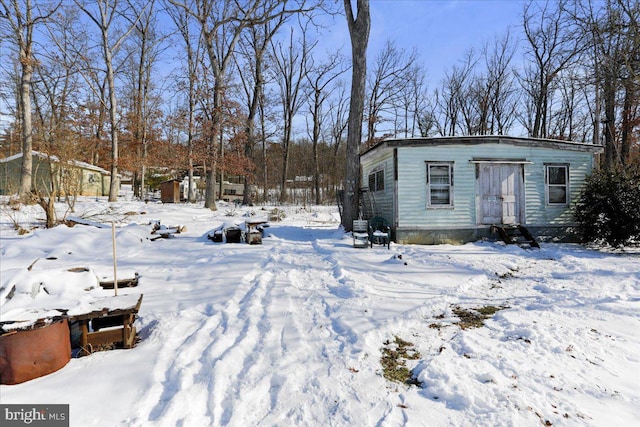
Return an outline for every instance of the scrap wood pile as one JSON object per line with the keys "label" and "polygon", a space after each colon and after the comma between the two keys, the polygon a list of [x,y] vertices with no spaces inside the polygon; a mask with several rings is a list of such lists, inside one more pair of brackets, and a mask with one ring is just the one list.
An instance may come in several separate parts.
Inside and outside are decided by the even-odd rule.
{"label": "scrap wood pile", "polygon": [[237,221],[230,223],[225,223],[207,233],[207,238],[215,242],[238,243],[245,242],[251,244],[261,244],[265,231],[265,229],[269,227],[268,221],[263,219],[250,219],[243,222]]}
{"label": "scrap wood pile", "polygon": [[155,236],[149,240],[154,241],[162,238],[166,238],[166,239],[175,237],[175,233],[176,235],[187,231],[186,226],[179,225],[171,226],[167,226],[161,225],[159,220],[150,221],[150,225],[152,225],[152,229],[151,234]]}
{"label": "scrap wood pile", "polygon": [[68,309],[42,310],[30,310],[23,313],[22,320],[4,320],[0,322],[0,384],[17,384],[55,372],[66,365],[75,351],[77,357],[90,354],[97,349],[132,348],[137,341],[137,332],[134,325],[142,300],[143,294],[131,294],[97,299],[85,306]]}
{"label": "scrap wood pile", "polygon": [[142,294],[129,292],[140,283],[138,273],[124,270],[122,276],[117,279],[117,288],[128,287],[123,295],[113,295],[114,281],[114,276],[86,267],[69,267],[73,257],[71,252],[54,250],[40,262],[34,261],[26,268],[9,268],[3,271],[0,282],[0,384],[15,384],[45,375],[61,368],[73,357],[87,355],[97,350],[107,350],[117,348],[132,348],[137,341],[137,333],[134,325],[142,300]]}

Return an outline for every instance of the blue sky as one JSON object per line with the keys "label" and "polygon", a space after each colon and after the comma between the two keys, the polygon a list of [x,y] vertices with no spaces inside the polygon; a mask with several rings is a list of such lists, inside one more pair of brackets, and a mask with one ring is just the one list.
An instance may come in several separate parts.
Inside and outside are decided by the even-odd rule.
{"label": "blue sky", "polygon": [[[427,71],[428,85],[432,89],[437,85],[445,72],[464,58],[465,53],[469,48],[480,49],[483,43],[504,35],[508,28],[512,28],[513,36],[520,36],[523,4],[524,0],[370,0],[371,18],[371,29],[368,53],[371,62],[389,40],[408,51],[415,47]],[[336,16],[330,28],[322,31],[322,45],[333,52],[340,47],[346,56],[350,56],[350,42],[347,25],[344,16]],[[342,8],[342,1],[338,0],[337,6]],[[0,116],[0,129],[4,118]]]}
{"label": "blue sky", "polygon": [[[368,53],[369,58],[374,58],[388,39],[395,41],[397,45],[409,51],[415,46],[423,60],[432,84],[436,84],[445,70],[450,68],[464,57],[466,51],[471,48],[480,49],[484,41],[490,41],[497,37],[502,37],[510,27],[514,36],[519,36],[524,2],[520,0],[370,0],[371,28]],[[327,36],[338,46],[343,45],[345,53],[349,55],[350,45],[347,27],[343,17],[337,17],[333,31]]]}

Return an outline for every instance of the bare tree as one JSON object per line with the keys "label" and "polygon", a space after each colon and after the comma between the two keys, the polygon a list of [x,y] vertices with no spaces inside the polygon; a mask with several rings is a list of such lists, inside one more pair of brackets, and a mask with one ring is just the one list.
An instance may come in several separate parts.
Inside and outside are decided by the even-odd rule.
{"label": "bare tree", "polygon": [[477,130],[477,134],[495,134],[502,135],[508,133],[515,119],[512,113],[515,109],[517,103],[516,90],[511,63],[516,50],[516,46],[510,33],[508,32],[501,38],[496,38],[491,46],[485,45],[482,54],[486,69],[477,104],[479,120]]}
{"label": "bare tree", "polygon": [[604,154],[601,158],[601,166],[609,170],[627,166],[630,159],[630,152],[635,140],[634,133],[640,123],[639,99],[640,83],[638,76],[640,72],[640,30],[637,23],[640,18],[640,5],[636,2],[628,0],[609,0],[603,3],[584,0],[576,0],[572,18],[577,22],[585,39],[590,60],[590,71],[586,83],[593,86],[593,98],[591,110],[594,143],[604,145]]}
{"label": "bare tree", "polygon": [[398,94],[394,103],[394,109],[396,118],[394,126],[394,134],[396,135],[404,133],[404,137],[414,137],[419,131],[419,120],[420,112],[424,110],[427,104],[427,95],[426,72],[422,66],[416,61],[406,73],[406,83]]}
{"label": "bare tree", "polygon": [[342,219],[342,225],[346,231],[352,231],[353,221],[358,216],[359,196],[359,149],[361,141],[366,83],[366,67],[367,49],[371,22],[369,4],[369,0],[356,0],[355,12],[351,0],[344,0],[345,11],[351,40],[352,60],[352,76],[346,154],[346,167]]}
{"label": "bare tree", "polygon": [[411,76],[417,55],[415,49],[410,53],[398,48],[395,43],[389,40],[374,62],[371,77],[368,82],[367,117],[367,142],[374,141],[378,124],[386,120],[384,116],[392,111],[400,96],[406,89],[411,80]]}
{"label": "bare tree", "polygon": [[527,54],[531,61],[520,78],[529,98],[532,114],[529,132],[532,137],[547,137],[548,131],[549,109],[549,103],[552,87],[562,70],[566,69],[575,62],[584,47],[584,40],[573,24],[566,12],[566,0],[555,2],[546,1],[541,7],[537,2],[530,1],[525,7],[523,14],[523,28],[528,45]]}
{"label": "bare tree", "polygon": [[[207,184],[205,196],[205,207],[216,211],[214,186],[216,170],[215,142],[220,140],[222,136],[222,128],[223,100],[228,78],[229,67],[241,35],[245,29],[253,25],[259,25],[278,16],[304,11],[304,1],[295,2],[272,0],[249,0],[230,2],[223,2],[215,0],[194,0],[192,5],[176,0],[168,0],[173,6],[182,8],[198,22],[199,28],[208,56],[209,61],[208,65],[214,81],[213,94],[213,106],[211,120],[211,134],[209,152],[209,162],[211,166],[207,172]],[[222,151],[222,143],[217,147]]]}
{"label": "bare tree", "polygon": [[20,68],[20,88],[18,94],[19,105],[18,109],[21,123],[22,147],[22,164],[21,169],[19,194],[23,199],[31,192],[33,171],[32,149],[33,141],[31,96],[31,87],[34,70],[37,61],[34,54],[34,30],[36,26],[49,18],[58,8],[60,4],[44,6],[35,9],[31,0],[20,1],[16,0],[0,0],[0,19],[6,24],[2,25],[2,33],[13,40],[18,53]]}
{"label": "bare tree", "polygon": [[162,35],[158,33],[158,12],[155,6],[155,0],[149,0],[146,9],[141,13],[132,33],[128,69],[130,90],[126,91],[129,101],[128,125],[131,133],[132,143],[132,152],[129,158],[134,158],[129,167],[134,170],[134,194],[141,198],[145,187],[145,180],[151,128],[154,120],[158,116],[154,112],[159,110],[158,97],[153,95],[156,86],[153,72],[162,51]]}
{"label": "bare tree", "polygon": [[324,133],[328,136],[324,137],[331,149],[332,169],[331,167],[332,177],[332,184],[331,191],[335,196],[335,192],[338,188],[338,185],[344,181],[344,174],[346,170],[337,167],[343,162],[340,156],[343,149],[345,136],[347,132],[349,111],[349,101],[346,84],[339,80],[334,96],[329,99],[328,114],[328,121]]}
{"label": "bare tree", "polygon": [[269,141],[273,140],[280,129],[278,129],[278,122],[275,111],[275,105],[273,101],[277,96],[271,96],[263,90],[258,99],[259,119],[259,123],[261,146],[262,175],[263,195],[263,200],[268,200],[269,194],[269,171],[275,169],[270,167],[269,156],[269,149],[270,145]]}
{"label": "bare tree", "polygon": [[469,132],[469,113],[470,109],[469,98],[470,85],[473,77],[473,71],[477,62],[477,58],[473,50],[468,50],[461,65],[454,65],[451,69],[445,73],[445,77],[441,80],[440,87],[435,93],[436,112],[438,117],[438,127],[440,135],[445,136],[453,136],[459,133],[465,134]]}
{"label": "bare tree", "polygon": [[315,64],[312,54],[306,65],[305,76],[307,80],[310,94],[307,98],[312,123],[310,135],[313,149],[313,185],[316,205],[321,203],[319,156],[318,148],[321,136],[321,131],[325,117],[323,109],[324,105],[331,94],[335,86],[331,86],[347,69],[340,52],[327,55],[327,60],[320,64]]}
{"label": "bare tree", "polygon": [[[278,16],[259,25],[250,26],[248,34],[240,48],[246,68],[237,60],[238,73],[241,79],[247,106],[247,115],[245,127],[246,139],[244,155],[248,158],[253,158],[253,150],[256,144],[256,118],[260,111],[260,104],[264,99],[265,73],[265,59],[269,45],[274,37],[290,16],[284,14]],[[250,188],[251,180],[249,176],[244,176],[244,183],[243,204],[252,204]],[[266,160],[264,164],[263,188],[265,195],[267,190],[266,175]],[[251,72],[246,72],[247,68]],[[263,141],[264,147],[264,134]]]}
{"label": "bare tree", "polygon": [[582,74],[579,70],[572,69],[562,72],[558,79],[558,83],[555,97],[556,99],[557,108],[553,108],[550,118],[549,129],[549,136],[555,139],[585,141],[590,133],[589,115],[587,109],[587,103],[585,97],[585,82]]}
{"label": "bare tree", "polygon": [[[78,60],[73,49],[67,48],[75,42],[69,29],[74,16],[68,8],[62,13],[56,13],[56,19],[46,25],[50,39],[57,46],[47,45],[34,74],[32,93],[36,116],[35,125],[40,143],[46,153],[56,156],[60,165],[69,163],[74,160],[84,160],[82,151],[78,141],[75,123],[79,116],[78,99],[83,88],[74,65]],[[57,197],[63,196],[70,210],[73,211],[81,185],[81,175],[77,169],[59,167],[57,171],[57,179],[51,179],[51,183],[58,183]],[[50,172],[54,170],[53,164],[49,162]]]}
{"label": "bare tree", "polygon": [[184,69],[179,72],[178,92],[183,92],[186,98],[184,107],[185,113],[188,172],[187,202],[193,202],[195,195],[194,168],[196,134],[196,116],[198,104],[197,100],[199,89],[199,70],[202,63],[203,47],[199,31],[193,27],[193,23],[190,19],[190,14],[183,7],[172,7],[168,1],[165,9],[173,21],[184,47]]}
{"label": "bare tree", "polygon": [[276,80],[280,90],[280,99],[282,108],[283,118],[282,154],[283,156],[281,173],[280,202],[287,201],[287,180],[289,169],[290,147],[292,140],[294,118],[304,102],[304,92],[302,88],[305,83],[305,75],[306,63],[309,58],[309,52],[313,47],[308,44],[306,38],[307,27],[302,27],[301,38],[297,47],[294,38],[294,32],[292,27],[287,45],[280,42],[272,43],[272,55]]}
{"label": "bare tree", "polygon": [[[107,0],[97,0],[93,1],[75,0],[76,4],[98,29],[98,42],[101,49],[103,63],[105,70],[107,89],[106,97],[100,100],[108,109],[109,117],[111,148],[111,179],[108,198],[109,202],[117,201],[119,188],[118,175],[119,151],[118,142],[119,134],[118,123],[119,115],[116,88],[116,73],[115,56],[118,52],[127,38],[134,29],[141,16],[146,11],[146,3],[139,10],[134,12],[133,5],[129,4],[123,8],[122,3],[117,0],[111,2]],[[124,30],[114,35],[116,23],[123,16],[126,23]]]}
{"label": "bare tree", "polygon": [[631,162],[631,150],[633,144],[640,152],[640,145],[634,133],[640,125],[640,5],[637,1],[623,0],[617,0],[617,7],[621,12],[623,24],[623,28],[626,28],[623,46],[623,72],[621,76],[624,93],[622,112],[621,134],[620,141],[620,154],[622,166],[627,168]]}

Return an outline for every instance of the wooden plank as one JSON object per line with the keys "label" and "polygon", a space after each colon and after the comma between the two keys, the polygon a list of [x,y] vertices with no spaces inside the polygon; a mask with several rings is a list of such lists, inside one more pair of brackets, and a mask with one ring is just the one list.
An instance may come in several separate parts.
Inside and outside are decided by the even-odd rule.
{"label": "wooden plank", "polygon": [[[142,302],[143,294],[140,294],[134,306],[129,304],[125,307],[118,308],[111,310],[104,308],[86,313],[77,314],[73,315],[69,315],[69,320],[71,321],[97,318],[102,317],[131,314],[139,311]],[[113,298],[123,298],[126,296],[121,296],[117,297],[105,298],[105,306]],[[103,300],[92,303],[93,305],[102,304]]]}
{"label": "wooden plank", "polygon": [[533,235],[531,234],[527,228],[519,224],[518,228],[521,233],[528,241],[531,247],[540,248],[539,244],[535,239]]}
{"label": "wooden plank", "polygon": [[94,332],[90,332],[87,337],[87,344],[94,346],[123,342],[124,338],[124,328],[118,328],[116,329],[111,329],[102,331]]}
{"label": "wooden plank", "polygon": [[137,334],[136,328],[133,326],[126,326],[124,329],[124,337],[123,346],[126,348],[133,348]]}
{"label": "wooden plank", "polygon": [[[136,272],[136,276],[132,278],[120,279],[118,281],[118,288],[133,287],[138,286],[138,281],[139,277]],[[109,281],[99,281],[100,286],[104,289],[114,289],[114,281],[113,280]]]}

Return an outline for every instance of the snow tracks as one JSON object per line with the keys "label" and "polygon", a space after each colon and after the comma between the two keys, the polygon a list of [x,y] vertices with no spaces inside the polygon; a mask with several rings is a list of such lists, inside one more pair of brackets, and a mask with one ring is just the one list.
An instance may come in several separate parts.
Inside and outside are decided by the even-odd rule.
{"label": "snow tracks", "polygon": [[[356,336],[340,319],[331,300],[340,299],[351,292],[332,251],[323,250],[317,241],[300,242],[272,239],[268,245],[292,246],[286,249],[269,250],[269,246],[255,247],[241,246],[240,250],[252,249],[251,263],[229,300],[198,304],[167,316],[159,316],[147,343],[158,347],[153,369],[153,382],[148,393],[138,403],[139,415],[127,421],[131,425],[235,425],[331,424],[331,414],[340,413],[343,418],[338,424],[348,423],[348,408],[338,409],[342,402],[353,399],[356,394],[345,358],[345,347],[357,341]],[[238,255],[226,245],[221,249],[229,250],[229,257],[220,259],[214,266],[232,261]],[[358,354],[358,348],[346,350]]]}

